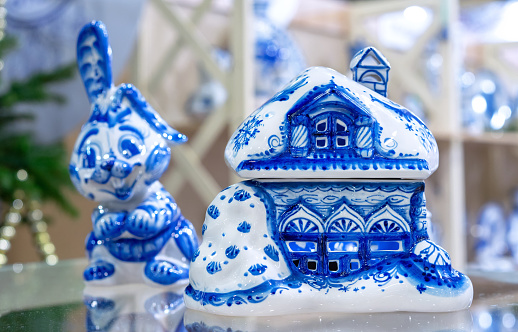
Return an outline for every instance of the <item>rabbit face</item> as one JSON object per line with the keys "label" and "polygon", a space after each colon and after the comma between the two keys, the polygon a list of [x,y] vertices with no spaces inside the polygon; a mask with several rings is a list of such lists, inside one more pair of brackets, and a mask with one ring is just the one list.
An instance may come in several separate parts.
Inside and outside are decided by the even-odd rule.
{"label": "rabbit face", "polygon": [[165,138],[155,130],[130,107],[121,106],[109,111],[102,117],[94,110],[92,117],[84,126],[76,142],[70,164],[70,172],[72,180],[79,192],[87,198],[105,203],[127,201],[146,192],[147,187],[158,179],[167,168],[170,158],[170,149]]}

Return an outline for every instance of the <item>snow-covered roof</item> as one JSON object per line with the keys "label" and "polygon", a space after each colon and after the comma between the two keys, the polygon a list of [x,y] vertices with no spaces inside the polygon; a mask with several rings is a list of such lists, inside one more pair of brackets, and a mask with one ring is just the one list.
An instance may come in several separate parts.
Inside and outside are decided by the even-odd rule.
{"label": "snow-covered roof", "polygon": [[[225,150],[226,161],[241,177],[250,178],[372,178],[425,179],[437,169],[439,160],[438,148],[435,139],[424,123],[410,111],[362,85],[331,69],[322,67],[312,67],[305,71],[271,99],[245,119],[232,136]],[[323,133],[314,128],[314,121],[328,115],[329,126],[336,124],[335,119],[343,119],[342,124],[348,121],[347,131],[335,132],[329,127]],[[327,146],[317,143],[317,139],[326,140]]]}
{"label": "snow-covered roof", "polygon": [[[382,53],[372,46],[364,48],[355,54],[352,59],[350,63],[350,69],[357,67],[361,65],[376,66],[390,67],[389,63]],[[380,64],[364,63],[367,57],[372,54],[379,60]],[[368,58],[367,61],[368,63]]]}

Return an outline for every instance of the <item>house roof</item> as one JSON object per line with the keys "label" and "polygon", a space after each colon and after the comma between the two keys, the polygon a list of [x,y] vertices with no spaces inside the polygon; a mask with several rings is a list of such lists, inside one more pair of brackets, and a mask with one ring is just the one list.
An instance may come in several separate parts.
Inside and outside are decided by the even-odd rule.
{"label": "house roof", "polygon": [[[388,61],[380,51],[379,51],[375,48],[371,46],[369,47],[364,48],[356,53],[350,63],[350,68],[352,69],[363,65],[364,61],[368,56],[372,54],[373,55],[380,61],[380,64],[375,66],[388,67],[390,68],[390,65]],[[365,64],[371,67],[374,65],[370,64]]]}
{"label": "house roof", "polygon": [[[226,147],[225,156],[227,163],[239,176],[247,178],[354,178],[425,179],[437,169],[439,158],[437,143],[425,124],[410,111],[362,85],[331,69],[322,67],[312,67],[305,71],[267,102],[245,119],[232,136]],[[341,107],[356,116],[357,121],[369,124],[374,154],[368,157],[363,157],[356,153],[343,154],[335,153],[314,153],[304,157],[295,157],[290,154],[290,144],[291,132],[290,115],[319,107],[325,107],[330,100],[335,111]],[[355,146],[361,138],[358,130],[351,133],[351,146]]]}

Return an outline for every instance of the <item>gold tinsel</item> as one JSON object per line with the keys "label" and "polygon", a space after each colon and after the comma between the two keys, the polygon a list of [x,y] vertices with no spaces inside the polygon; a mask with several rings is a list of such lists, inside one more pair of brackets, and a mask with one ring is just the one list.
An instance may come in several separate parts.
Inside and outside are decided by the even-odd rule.
{"label": "gold tinsel", "polygon": [[[15,197],[3,219],[4,221],[0,230],[0,266],[7,264],[7,253],[11,247],[11,240],[16,234],[16,227],[22,223],[22,221],[26,221],[30,229],[33,236],[33,242],[37,249],[42,260],[49,265],[54,265],[58,262],[58,258],[55,252],[55,246],[51,241],[49,233],[47,231],[48,226],[40,207],[40,203],[36,200],[32,200],[26,197],[25,193],[21,189],[15,193]],[[18,180],[23,181],[27,180],[27,174],[24,170],[20,170],[17,174]]]}

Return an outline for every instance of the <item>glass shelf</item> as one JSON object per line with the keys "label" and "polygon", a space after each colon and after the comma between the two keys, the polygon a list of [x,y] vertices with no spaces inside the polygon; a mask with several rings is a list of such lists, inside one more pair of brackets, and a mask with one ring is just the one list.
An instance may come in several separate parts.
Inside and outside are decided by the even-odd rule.
{"label": "glass shelf", "polygon": [[82,280],[82,272],[87,263],[86,259],[63,261],[52,267],[41,263],[17,264],[0,268],[0,331],[7,331],[205,331],[339,331],[350,330],[385,331],[389,330],[406,331],[516,331],[518,327],[518,274],[472,271],[468,273],[473,281],[475,292],[474,302],[469,310],[447,313],[419,313],[321,314],[268,317],[228,317],[205,314],[185,309],[182,296],[183,287],[154,288],[144,285],[105,287],[85,287]]}

